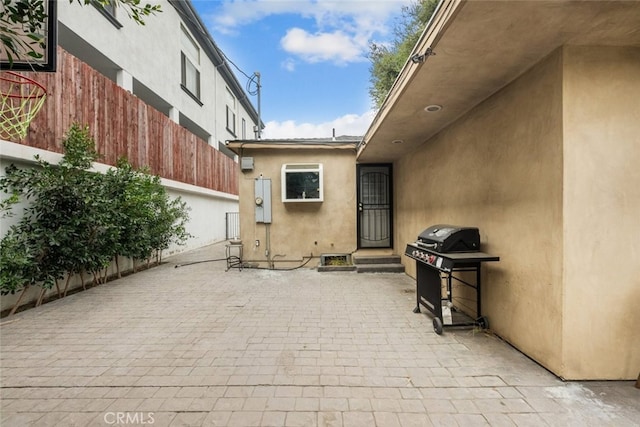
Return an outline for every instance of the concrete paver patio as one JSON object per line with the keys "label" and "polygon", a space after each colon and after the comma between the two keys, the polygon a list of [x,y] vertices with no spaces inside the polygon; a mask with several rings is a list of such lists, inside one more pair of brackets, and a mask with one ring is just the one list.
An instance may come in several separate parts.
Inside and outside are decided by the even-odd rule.
{"label": "concrete paver patio", "polygon": [[415,303],[414,280],[402,274],[319,273],[314,270],[275,271],[250,269],[225,271],[225,262],[206,262],[175,267],[193,261],[223,258],[223,243],[167,259],[166,264],[1,320],[1,426],[107,426],[111,425],[202,426],[501,426],[632,426],[640,423],[640,393],[632,381],[610,382],[563,382],[492,334],[469,330],[447,330],[440,337],[433,332],[429,315],[411,313]]}

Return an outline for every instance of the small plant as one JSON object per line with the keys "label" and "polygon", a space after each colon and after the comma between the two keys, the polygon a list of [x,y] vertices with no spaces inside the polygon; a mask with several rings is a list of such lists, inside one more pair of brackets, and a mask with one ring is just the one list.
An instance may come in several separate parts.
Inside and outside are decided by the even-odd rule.
{"label": "small plant", "polygon": [[325,256],[325,265],[334,266],[344,266],[351,265],[351,264],[348,259],[348,255],[334,255],[332,256]]}

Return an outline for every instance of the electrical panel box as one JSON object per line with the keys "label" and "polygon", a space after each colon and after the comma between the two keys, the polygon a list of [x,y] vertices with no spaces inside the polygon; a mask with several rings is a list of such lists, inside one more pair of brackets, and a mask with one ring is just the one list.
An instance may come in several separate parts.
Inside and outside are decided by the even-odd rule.
{"label": "electrical panel box", "polygon": [[255,197],[255,217],[257,223],[272,223],[271,206],[271,179],[257,178],[255,181],[255,189],[254,193]]}

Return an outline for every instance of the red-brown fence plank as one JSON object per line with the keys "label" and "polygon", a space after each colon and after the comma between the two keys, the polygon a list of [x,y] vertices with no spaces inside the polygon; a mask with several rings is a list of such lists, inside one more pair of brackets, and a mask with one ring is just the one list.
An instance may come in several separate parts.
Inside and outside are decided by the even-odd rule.
{"label": "red-brown fence plank", "polygon": [[96,148],[101,156],[101,162],[114,166],[120,157],[125,156],[136,167],[148,166],[152,172],[165,178],[237,195],[238,191],[238,164],[160,112],[156,110],[62,49],[58,48],[58,71],[54,73],[24,73],[44,85],[47,91],[47,98],[42,108],[30,125],[26,138],[18,143],[55,152],[62,153],[62,141],[71,125],[76,122],[83,126],[88,125],[96,141]]}

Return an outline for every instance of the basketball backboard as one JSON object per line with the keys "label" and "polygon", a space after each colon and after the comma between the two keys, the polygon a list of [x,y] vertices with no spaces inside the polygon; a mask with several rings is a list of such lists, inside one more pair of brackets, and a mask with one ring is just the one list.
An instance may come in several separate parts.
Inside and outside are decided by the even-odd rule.
{"label": "basketball backboard", "polygon": [[[38,0],[42,2],[47,15],[46,21],[42,29],[44,37],[44,47],[34,42],[25,35],[21,36],[28,47],[42,56],[39,58],[34,58],[23,52],[24,48],[20,50],[19,55],[12,54],[12,58],[13,62],[9,61],[9,57],[4,46],[0,46],[0,71],[43,71],[52,72],[56,70],[57,40],[57,16],[56,11],[57,5],[57,0]],[[25,33],[19,26],[9,28],[18,34],[16,38]],[[0,3],[0,8],[4,8],[4,5]],[[1,24],[5,25],[6,21]],[[13,0],[10,3],[17,1]]]}

